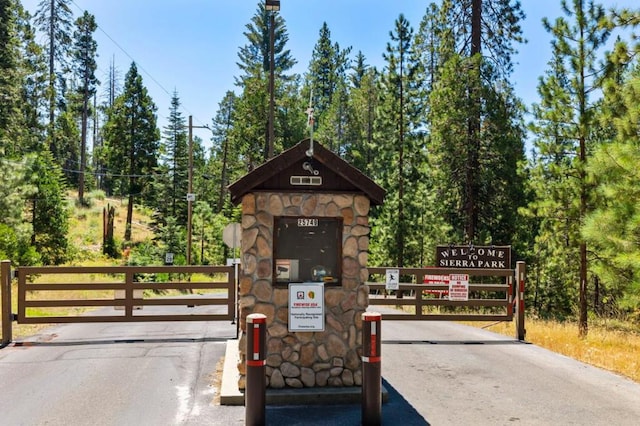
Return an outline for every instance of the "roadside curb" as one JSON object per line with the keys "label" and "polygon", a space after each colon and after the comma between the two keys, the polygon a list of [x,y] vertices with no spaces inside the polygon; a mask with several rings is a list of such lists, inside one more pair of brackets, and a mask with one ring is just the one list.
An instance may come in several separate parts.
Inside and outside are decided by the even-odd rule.
{"label": "roadside curb", "polygon": [[239,390],[238,383],[240,377],[237,366],[240,361],[239,350],[239,339],[227,340],[226,346],[220,393],[220,405],[244,405],[244,393]]}
{"label": "roadside curb", "polygon": [[[266,389],[266,405],[321,405],[344,404],[360,404],[362,397],[362,389],[358,386],[348,387],[296,388]],[[240,361],[239,352],[239,339],[227,340],[220,393],[220,405],[244,405],[244,393],[238,389],[239,374],[237,366]],[[382,385],[382,402],[386,403],[389,397],[387,389]]]}

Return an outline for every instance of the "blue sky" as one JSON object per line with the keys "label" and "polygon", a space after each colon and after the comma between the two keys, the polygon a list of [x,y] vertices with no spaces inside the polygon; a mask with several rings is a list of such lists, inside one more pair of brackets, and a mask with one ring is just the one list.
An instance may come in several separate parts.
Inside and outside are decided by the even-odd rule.
{"label": "blue sky", "polygon": [[[209,124],[227,90],[235,90],[234,77],[240,74],[236,64],[238,48],[248,43],[243,33],[257,9],[258,0],[72,0],[73,15],[80,16],[85,9],[94,15],[100,28],[96,33],[100,58],[98,77],[105,82],[112,57],[122,78],[134,59],[157,106],[160,126],[164,125],[173,91],[177,89],[185,116],[194,115],[194,125]],[[293,71],[301,74],[306,70],[323,22],[328,22],[332,40],[344,48],[352,45],[353,52],[362,51],[369,63],[380,68],[384,65],[382,56],[396,19],[402,12],[416,31],[430,1],[425,0],[281,0],[281,14],[285,21],[289,36],[288,48],[298,62]],[[528,105],[537,101],[536,86],[550,56],[549,37],[542,27],[541,20],[544,16],[554,18],[560,15],[560,0],[521,0],[526,19],[522,24],[527,43],[518,47],[519,53],[515,58],[515,69],[511,79],[518,95]],[[636,7],[637,0],[605,0],[601,2],[607,9],[614,6]],[[22,0],[24,7],[34,13],[40,0]],[[196,129],[193,133],[206,141],[210,136],[206,129]]]}

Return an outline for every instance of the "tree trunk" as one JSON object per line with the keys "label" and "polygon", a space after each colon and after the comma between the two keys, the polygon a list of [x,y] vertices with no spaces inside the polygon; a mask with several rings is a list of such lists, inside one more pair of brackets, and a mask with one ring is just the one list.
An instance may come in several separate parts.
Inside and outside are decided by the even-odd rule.
{"label": "tree trunk", "polygon": [[[579,277],[580,281],[579,288],[579,336],[586,337],[588,333],[588,324],[587,283],[588,266],[587,251],[587,246],[586,242],[582,241],[579,248],[580,254],[580,268]],[[587,210],[587,187],[585,165],[586,167],[586,149],[584,136],[580,136],[580,157],[581,161],[580,180],[581,189],[580,190],[580,217],[581,221],[585,218]]]}
{"label": "tree trunk", "polygon": [[482,0],[472,0],[472,7],[471,44],[470,54],[470,58],[476,66],[472,70],[471,86],[469,91],[470,103],[470,113],[468,127],[468,150],[466,170],[466,180],[465,187],[466,197],[464,207],[466,220],[465,229],[466,238],[470,244],[474,242],[477,225],[478,217],[477,197],[479,185],[477,181],[479,172],[479,153],[480,145],[479,138],[481,117],[480,116],[481,95],[477,88],[480,87],[481,79],[481,59],[475,57],[481,54],[481,34]]}
{"label": "tree trunk", "polygon": [[594,276],[594,309],[597,315],[602,315],[602,308],[600,298],[600,287],[599,278],[596,274],[596,276]]}
{"label": "tree trunk", "polygon": [[471,45],[471,51],[470,53],[472,57],[477,54],[482,52],[481,45],[481,37],[482,7],[482,0],[472,0],[472,12]]}
{"label": "tree trunk", "polygon": [[220,188],[217,209],[217,213],[221,212],[223,208],[224,196],[226,192],[225,189],[225,183],[227,178],[228,160],[228,146],[229,144],[227,136],[229,131],[231,127],[231,110],[229,107],[227,118],[225,137],[223,144],[223,153]]}
{"label": "tree trunk", "polygon": [[55,59],[55,24],[55,0],[50,0],[49,45],[49,138],[50,150],[55,160],[59,160],[56,153],[57,151],[55,140]]}
{"label": "tree trunk", "polygon": [[78,185],[78,197],[80,205],[84,206],[85,169],[86,167],[86,154],[88,119],[88,104],[89,100],[88,85],[88,79],[86,75],[84,79],[83,104],[82,113],[81,136],[80,159],[79,184]]}
{"label": "tree trunk", "polygon": [[129,162],[130,160],[129,179],[129,190],[127,211],[126,226],[124,240],[127,241],[131,241],[132,230],[131,229],[132,225],[133,209],[134,200],[135,180],[135,111],[135,102],[132,111],[132,124],[130,134],[130,155]]}
{"label": "tree trunk", "polygon": [[[131,229],[132,225],[133,208],[134,198],[133,194],[129,194],[128,199],[127,213],[126,224],[125,236],[124,237],[125,241],[131,241],[132,231]],[[130,186],[131,188],[131,183]]]}
{"label": "tree trunk", "polygon": [[582,337],[586,337],[588,333],[588,318],[587,311],[588,313],[587,294],[587,246],[584,242],[580,244],[580,277],[579,302],[580,306],[579,323],[579,335]]}
{"label": "tree trunk", "polygon": [[[580,26],[579,62],[581,66],[580,70],[579,111],[579,157],[580,161],[579,180],[580,190],[579,224],[583,223],[587,213],[588,203],[588,187],[586,170],[587,156],[586,150],[587,106],[587,100],[588,92],[586,86],[585,64],[587,63],[585,44],[582,40],[585,40],[584,27]],[[581,242],[579,248],[580,253],[579,290],[579,335],[586,338],[588,331],[587,279],[588,271],[587,246],[586,241],[581,238]],[[578,16],[583,16],[582,10]]]}
{"label": "tree trunk", "polygon": [[398,137],[399,141],[398,152],[398,208],[397,245],[398,252],[397,259],[397,267],[404,267],[404,236],[402,231],[404,222],[404,178],[403,174],[404,166],[404,83],[403,79],[404,75],[404,58],[403,43],[404,41],[401,37],[400,44],[400,82],[399,87],[400,91],[399,98]]}

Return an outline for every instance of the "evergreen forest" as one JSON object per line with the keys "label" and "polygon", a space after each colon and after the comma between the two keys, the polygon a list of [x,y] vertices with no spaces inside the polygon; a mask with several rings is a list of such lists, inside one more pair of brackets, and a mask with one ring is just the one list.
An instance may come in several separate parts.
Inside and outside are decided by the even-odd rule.
{"label": "evergreen forest", "polygon": [[[104,245],[101,255],[117,260],[128,247],[147,263],[162,264],[166,252],[176,253],[175,263],[222,264],[231,255],[222,242],[222,228],[241,219],[239,208],[230,202],[227,185],[312,134],[315,139],[363,172],[386,190],[385,203],[372,211],[369,265],[408,267],[433,265],[436,244],[512,245],[514,259],[528,262],[527,312],[538,317],[579,321],[581,335],[587,335],[589,317],[612,317],[640,323],[640,46],[634,32],[640,21],[640,10],[608,9],[594,1],[562,0],[562,15],[546,18],[542,24],[551,37],[551,58],[538,82],[539,102],[527,106],[516,96],[511,78],[514,56],[526,41],[519,0],[443,0],[426,4],[421,22],[409,22],[401,13],[388,33],[383,66],[372,67],[357,46],[343,46],[333,39],[328,23],[321,25],[311,59],[304,74],[291,72],[297,60],[290,54],[285,16],[267,10],[261,0],[245,30],[245,43],[238,51],[235,84],[220,101],[210,122],[211,140],[189,139],[189,124],[177,90],[173,94],[167,124],[158,128],[158,110],[135,61],[126,71],[111,67],[107,79],[97,79],[95,34],[100,25],[90,11],[75,15],[71,0],[41,0],[33,16],[17,0],[0,0],[0,256],[16,265],[55,265],[82,261],[68,237],[70,206],[89,207],[93,193],[120,199],[127,205],[126,231]],[[152,238],[139,242],[131,225],[134,206],[152,212]],[[270,68],[275,72],[273,140],[269,137]],[[192,226],[192,242],[207,242],[187,260],[187,229]],[[187,193],[197,193],[192,215],[188,213]],[[273,21],[274,43],[270,44],[269,24]],[[313,121],[307,113],[308,105],[313,105]]]}

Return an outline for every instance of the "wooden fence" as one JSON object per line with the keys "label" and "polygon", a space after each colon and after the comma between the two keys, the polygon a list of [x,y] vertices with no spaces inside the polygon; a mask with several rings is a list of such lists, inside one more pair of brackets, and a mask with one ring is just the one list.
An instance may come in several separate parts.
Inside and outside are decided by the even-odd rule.
{"label": "wooden fence", "polygon": [[[168,266],[46,267],[19,267],[12,272],[9,261],[3,261],[1,266],[2,302],[2,343],[6,344],[11,341],[11,322],[16,321],[22,324],[112,322],[185,321],[199,321],[236,320],[237,303],[235,270],[233,266]],[[17,313],[11,313],[11,280],[15,275],[18,279]],[[191,280],[195,273],[199,275],[199,280]],[[212,310],[211,306],[221,306]],[[64,315],[58,314],[62,310]]]}
{"label": "wooden fence", "polygon": [[[370,278],[376,279],[366,282],[370,289],[369,305],[393,306],[403,308],[396,313],[383,314],[384,320],[479,321],[511,321],[515,319],[516,329],[516,336],[520,341],[525,339],[524,316],[524,293],[526,266],[524,262],[518,262],[515,269],[404,268],[384,267],[368,267]],[[446,296],[449,290],[448,277],[452,274],[469,275],[468,300],[451,300]],[[387,270],[398,270],[399,276],[398,289],[389,291],[385,278]],[[435,276],[443,277],[440,284],[429,284],[424,282]],[[490,283],[483,283],[489,280],[496,282]]]}

